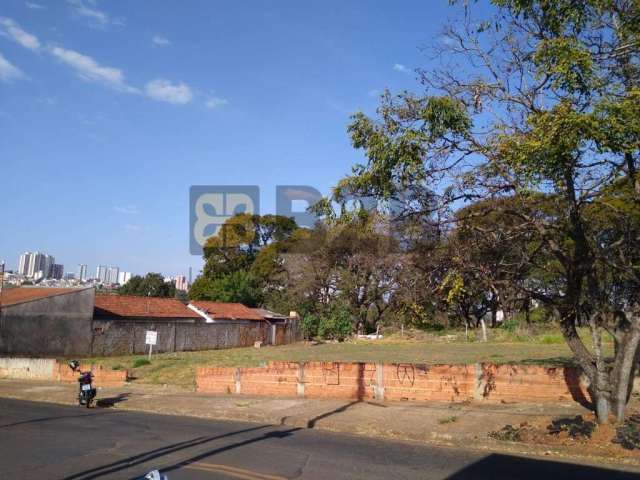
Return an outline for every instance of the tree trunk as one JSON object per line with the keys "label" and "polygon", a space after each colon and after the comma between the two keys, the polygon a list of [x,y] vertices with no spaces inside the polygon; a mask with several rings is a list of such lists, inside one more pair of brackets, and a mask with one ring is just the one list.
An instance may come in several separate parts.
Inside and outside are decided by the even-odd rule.
{"label": "tree trunk", "polygon": [[487,342],[487,335],[486,324],[484,318],[482,318],[480,319],[480,323],[482,330],[482,340],[483,342]]}
{"label": "tree trunk", "polygon": [[634,321],[634,327],[628,332],[624,336],[616,356],[615,363],[612,374],[612,381],[614,384],[614,396],[613,400],[614,406],[614,414],[618,422],[624,421],[627,403],[634,379],[637,353],[640,340],[640,329],[636,326]]}
{"label": "tree trunk", "polygon": [[596,419],[599,424],[604,424],[608,422],[611,411],[611,404],[609,394],[602,391],[594,391],[595,403],[595,407]]}
{"label": "tree trunk", "polygon": [[497,302],[493,301],[492,300],[491,307],[491,327],[494,328],[497,326]]}

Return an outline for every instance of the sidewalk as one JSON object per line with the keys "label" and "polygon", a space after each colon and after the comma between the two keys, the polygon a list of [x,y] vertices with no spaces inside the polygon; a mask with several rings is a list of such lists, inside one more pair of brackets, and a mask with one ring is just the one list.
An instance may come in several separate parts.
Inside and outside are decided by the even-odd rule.
{"label": "sidewalk", "polygon": [[[224,396],[197,394],[174,387],[129,384],[118,388],[105,387],[99,390],[97,408],[114,408],[120,410],[132,410],[171,415],[181,415],[212,419],[241,421],[317,429],[375,438],[424,443],[482,450],[572,458],[579,457],[601,462],[606,461],[640,466],[636,456],[617,458],[602,454],[586,454],[581,445],[557,446],[533,445],[493,440],[486,435],[508,424],[515,425],[525,422],[545,421],[552,417],[585,414],[585,410],[576,404],[559,405],[503,404],[497,405],[465,404],[427,404],[358,402],[322,399],[273,399],[266,397]],[[74,405],[77,385],[36,381],[0,380],[0,397]]]}

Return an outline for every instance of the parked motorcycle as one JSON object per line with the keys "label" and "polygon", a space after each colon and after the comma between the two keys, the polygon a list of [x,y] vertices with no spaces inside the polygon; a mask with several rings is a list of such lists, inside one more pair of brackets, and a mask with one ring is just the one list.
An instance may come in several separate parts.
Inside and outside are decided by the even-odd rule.
{"label": "parked motorcycle", "polygon": [[78,397],[79,405],[84,405],[88,408],[90,408],[91,404],[96,396],[97,391],[92,385],[93,376],[91,372],[84,372],[80,371],[80,365],[78,361],[72,360],[68,364],[72,371],[79,373],[78,383],[79,381],[79,388]]}

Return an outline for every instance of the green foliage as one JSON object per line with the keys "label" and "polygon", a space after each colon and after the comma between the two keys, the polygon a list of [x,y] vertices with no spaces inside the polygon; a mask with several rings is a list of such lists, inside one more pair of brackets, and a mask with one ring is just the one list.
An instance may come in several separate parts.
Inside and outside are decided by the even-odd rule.
{"label": "green foliage", "polygon": [[314,314],[305,314],[301,319],[300,326],[304,334],[304,337],[308,339],[314,338],[318,336],[318,330],[320,322],[320,318]]}
{"label": "green foliage", "polygon": [[340,302],[334,302],[330,307],[326,313],[320,316],[317,333],[319,337],[327,339],[338,340],[343,340],[347,337],[352,334],[354,324],[352,314],[346,306]]}
{"label": "green foliage", "polygon": [[257,278],[250,273],[240,270],[219,277],[214,279],[210,279],[203,276],[197,278],[189,292],[189,297],[193,300],[205,300],[221,302],[241,303],[254,308],[262,302],[262,292]]}
{"label": "green foliage", "polygon": [[146,358],[138,358],[133,361],[132,366],[134,368],[138,368],[144,366],[149,365],[152,363]]}
{"label": "green foliage", "polygon": [[156,273],[149,273],[143,277],[139,276],[134,276],[124,285],[118,288],[118,293],[121,295],[148,296],[155,297],[174,297],[176,292],[175,284],[165,282],[162,274]]}
{"label": "green foliage", "polygon": [[515,334],[520,324],[519,320],[516,318],[512,318],[505,321],[501,323],[501,328],[505,330],[510,334]]}
{"label": "green foliage", "polygon": [[[204,249],[205,264],[202,275],[198,277],[190,289],[189,298],[199,300],[207,300],[225,302],[239,302],[251,306],[261,305],[272,294],[276,297],[281,297],[283,274],[280,254],[287,249],[287,242],[297,229],[294,219],[275,215],[252,215],[243,213],[233,216],[224,223],[219,234],[208,239]],[[272,304],[282,304],[282,297],[268,303]]]}

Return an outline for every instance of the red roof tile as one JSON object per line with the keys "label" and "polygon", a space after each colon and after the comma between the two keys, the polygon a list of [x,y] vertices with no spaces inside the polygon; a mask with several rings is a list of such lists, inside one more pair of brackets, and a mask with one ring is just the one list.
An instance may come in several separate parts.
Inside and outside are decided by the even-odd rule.
{"label": "red roof tile", "polygon": [[259,314],[252,309],[240,303],[227,303],[204,301],[191,301],[190,303],[208,314],[215,319],[251,320],[261,321],[265,320],[264,317]]}
{"label": "red roof tile", "polygon": [[3,289],[0,295],[0,307],[23,303],[53,296],[80,291],[84,289],[72,288],[55,288],[33,287],[19,287],[17,288],[13,288]]}
{"label": "red roof tile", "polygon": [[137,296],[103,295],[97,295],[95,298],[95,305],[94,312],[95,316],[122,317],[133,318],[131,317],[150,318],[202,318],[197,313],[187,308],[184,304],[177,300],[172,298],[145,297]]}

